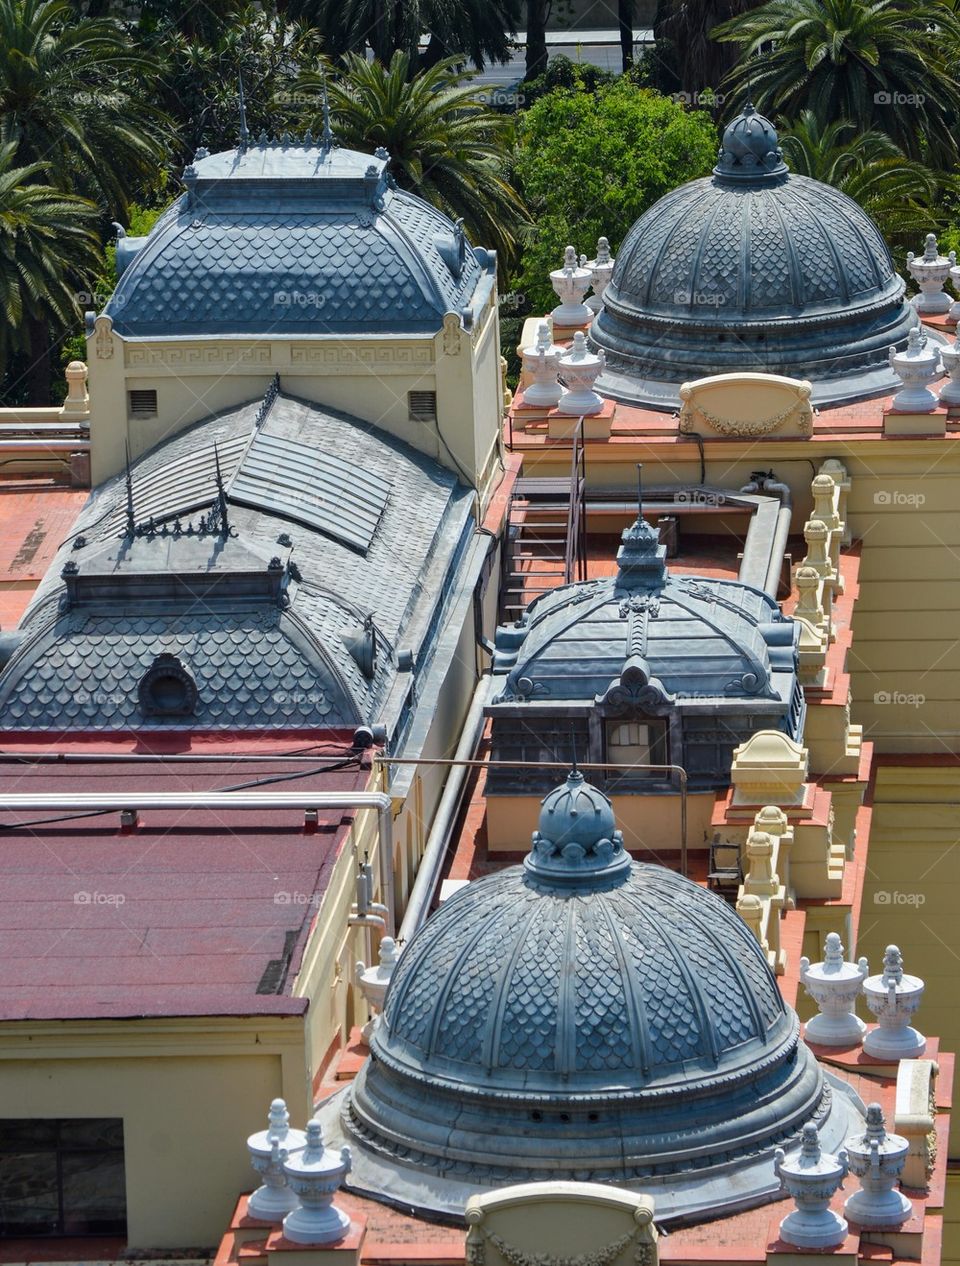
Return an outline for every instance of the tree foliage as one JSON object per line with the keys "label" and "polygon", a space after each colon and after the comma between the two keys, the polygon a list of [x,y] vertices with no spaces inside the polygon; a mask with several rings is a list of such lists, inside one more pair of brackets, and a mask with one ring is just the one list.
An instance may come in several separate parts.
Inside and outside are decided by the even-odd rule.
{"label": "tree foliage", "polygon": [[885,132],[912,160],[928,159],[945,166],[956,160],[957,146],[952,133],[960,113],[960,86],[954,73],[960,45],[960,16],[943,0],[770,0],[760,8],[720,24],[713,33],[718,40],[738,45],[742,57],[726,81],[733,102],[750,95],[760,111],[792,119],[810,109],[822,124],[838,119],[851,120],[859,129]]}
{"label": "tree foliage", "polygon": [[849,195],[873,219],[892,247],[904,250],[916,245],[931,228],[943,223],[943,195],[948,194],[955,200],[960,188],[958,178],[909,159],[887,134],[877,131],[862,131],[850,120],[837,120],[824,126],[812,111],[804,111],[794,125],[781,133],[780,139],[785,159],[794,172],[828,184]]}
{"label": "tree foliage", "polygon": [[[492,109],[450,58],[409,79],[408,54],[397,52],[387,67],[352,53],[345,56],[342,75],[333,78],[327,71],[329,101],[337,138],[343,144],[370,153],[382,146],[390,153],[390,170],[400,187],[412,191],[455,218],[460,217],[473,243],[493,248],[508,256],[514,251],[518,229],[526,218],[522,203],[504,177],[503,166],[512,144],[512,120]],[[318,100],[323,84],[322,75],[310,74],[300,84]],[[312,120],[315,131],[323,124],[317,113]]]}
{"label": "tree foliage", "polygon": [[[511,38],[519,24],[522,6],[519,0],[287,0],[285,7],[288,16],[317,27],[323,36],[325,50],[334,57],[349,53],[362,54],[368,45],[377,59],[386,64],[397,50],[406,54],[409,76],[450,56],[469,57],[481,70],[488,61],[507,62],[511,51]],[[421,37],[430,35],[426,51],[420,52]]]}
{"label": "tree foliage", "polygon": [[716,159],[717,138],[714,126],[705,114],[687,111],[670,100],[621,78],[591,94],[560,89],[542,98],[519,118],[515,178],[533,216],[534,226],[525,245],[522,268],[515,285],[535,312],[554,306],[548,271],[561,265],[564,247],[573,243],[578,251],[592,255],[598,236],[606,235],[615,250],[633,222],[657,199],[681,183],[709,172]]}
{"label": "tree foliage", "polygon": [[134,45],[117,22],[108,18],[76,18],[68,0],[0,0],[0,142],[14,144],[20,165],[42,164],[51,183],[98,201],[110,218],[121,216],[134,189],[157,183],[171,138],[163,113],[152,96],[159,65],[154,58]]}

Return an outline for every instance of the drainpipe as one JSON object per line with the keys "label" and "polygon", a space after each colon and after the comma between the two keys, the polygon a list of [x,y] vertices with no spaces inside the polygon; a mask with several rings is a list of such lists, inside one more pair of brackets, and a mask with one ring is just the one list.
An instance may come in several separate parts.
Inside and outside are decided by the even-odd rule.
{"label": "drainpipe", "polygon": [[383,923],[386,934],[392,935],[395,922],[395,901],[393,867],[392,799],[386,792],[311,793],[287,791],[209,792],[77,793],[18,793],[0,794],[0,811],[127,812],[135,818],[138,810],[169,810],[173,811],[207,809],[238,811],[342,809],[347,810],[374,809],[378,814],[381,884],[385,899],[383,916],[369,915],[364,917],[377,920],[376,927]]}
{"label": "drainpipe", "polygon": [[780,500],[781,506],[773,536],[767,572],[763,586],[763,591],[776,600],[778,596],[783,560],[786,551],[792,518],[792,495],[788,485],[775,479],[772,470],[768,472],[752,472],[750,483],[741,488],[740,492],[767,495],[774,495]]}
{"label": "drainpipe", "polygon": [[[469,770],[467,766],[453,765],[450,769],[409,897],[397,938],[407,944],[425,920],[447,854],[450,837],[460,805]],[[454,760],[467,760],[472,756],[482,733],[484,722],[484,708],[488,699],[492,679],[488,674],[480,679],[468,710]]]}

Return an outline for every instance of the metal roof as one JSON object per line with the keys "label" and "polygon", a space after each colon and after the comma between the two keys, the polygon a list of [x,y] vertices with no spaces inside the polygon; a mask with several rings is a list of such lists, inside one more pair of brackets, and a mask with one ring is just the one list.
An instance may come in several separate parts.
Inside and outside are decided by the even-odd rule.
{"label": "metal roof", "polygon": [[[375,720],[395,725],[408,695],[396,664],[395,649],[412,650],[416,671],[429,660],[442,626],[436,615],[463,568],[463,546],[473,528],[472,493],[434,460],[349,415],[280,394],[256,435],[324,455],[343,469],[363,471],[373,486],[391,488],[365,551],[299,516],[300,501],[310,502],[313,466],[291,465],[288,478],[289,501],[249,506],[229,500],[230,537],[165,530],[122,541],[127,489],[122,475],[95,489],[48,571],[18,628],[23,640],[0,675],[0,725],[21,730],[214,729],[250,730],[344,726]],[[259,400],[207,419],[145,454],[132,467],[136,519],[141,523],[160,505],[168,522],[183,500],[215,498],[214,445],[226,475],[253,435]],[[176,655],[197,685],[196,710],[183,718],[145,717],[138,708],[138,685],[159,654]],[[370,616],[380,649],[372,676],[366,676],[349,648]],[[177,474],[193,467],[197,476],[179,501]],[[277,587],[252,583],[268,572],[278,576]],[[69,606],[63,568],[78,599]]]}
{"label": "metal roof", "polygon": [[463,243],[462,230],[437,209],[415,195],[390,186],[383,157],[293,144],[273,144],[198,158],[184,175],[189,191],[168,209],[146,238],[122,238],[117,248],[122,277],[106,308],[118,333],[126,337],[222,334],[437,333],[445,313],[470,309],[479,286],[493,284],[495,256]]}
{"label": "metal roof", "polygon": [[333,453],[260,430],[256,433],[228,487],[228,496],[236,502],[281,515],[314,528],[364,553],[368,550],[385,508],[390,491],[390,482]]}

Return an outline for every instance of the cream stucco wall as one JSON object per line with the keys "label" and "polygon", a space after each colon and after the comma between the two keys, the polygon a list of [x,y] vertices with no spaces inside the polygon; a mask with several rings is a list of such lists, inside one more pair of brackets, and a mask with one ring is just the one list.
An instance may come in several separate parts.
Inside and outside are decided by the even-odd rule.
{"label": "cream stucco wall", "polygon": [[[482,485],[500,432],[501,406],[496,291],[494,287],[468,332],[456,314],[448,314],[436,336],[402,337],[386,335],[253,338],[244,336],[209,338],[126,339],[114,333],[109,317],[99,317],[88,344],[93,486],[123,469],[127,441],[133,458],[211,414],[260,398],[276,373],[286,393],[350,413],[423,451],[471,483]],[[437,423],[409,420],[408,395],[412,391],[437,392]],[[157,391],[157,417],[128,417],[128,393],[132,390]]]}
{"label": "cream stucco wall", "polygon": [[284,1095],[296,1120],[308,1110],[304,1075],[304,1031],[301,1017],[269,1018],[141,1020],[0,1025],[0,1118],[104,1117],[123,1118],[129,1243],[131,1248],[200,1247],[216,1245],[240,1191],[252,1188],[253,1178],[243,1144],[246,1136],[263,1125],[264,1112],[272,1097]]}

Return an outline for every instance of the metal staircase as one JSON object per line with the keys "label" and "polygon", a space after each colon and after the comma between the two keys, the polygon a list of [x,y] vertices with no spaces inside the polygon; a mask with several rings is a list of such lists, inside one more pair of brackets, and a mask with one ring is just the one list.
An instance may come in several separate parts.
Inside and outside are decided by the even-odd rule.
{"label": "metal staircase", "polygon": [[560,585],[586,579],[585,461],[581,420],[574,435],[570,478],[518,477],[508,507],[501,582],[499,619],[502,624],[517,620],[536,597]]}

